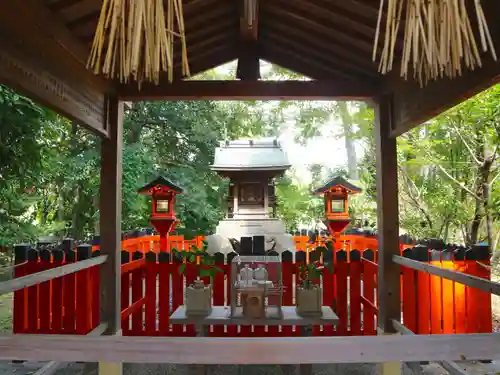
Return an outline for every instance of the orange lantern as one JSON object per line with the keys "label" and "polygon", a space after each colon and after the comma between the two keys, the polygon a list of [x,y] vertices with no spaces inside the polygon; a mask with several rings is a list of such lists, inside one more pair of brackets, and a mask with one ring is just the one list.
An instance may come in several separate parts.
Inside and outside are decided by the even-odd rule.
{"label": "orange lantern", "polygon": [[324,196],[325,210],[325,223],[328,227],[332,236],[340,234],[351,221],[348,212],[348,196],[354,194],[360,193],[361,189],[350,183],[342,177],[339,176],[334,178],[321,187],[317,188],[313,193]]}
{"label": "orange lantern", "polygon": [[179,222],[175,214],[175,207],[176,195],[184,192],[182,188],[162,176],[159,176],[153,181],[137,190],[139,194],[150,195],[152,196],[152,212],[150,218],[150,222],[159,233],[160,235],[160,251],[169,251],[167,237],[169,233],[173,231]]}

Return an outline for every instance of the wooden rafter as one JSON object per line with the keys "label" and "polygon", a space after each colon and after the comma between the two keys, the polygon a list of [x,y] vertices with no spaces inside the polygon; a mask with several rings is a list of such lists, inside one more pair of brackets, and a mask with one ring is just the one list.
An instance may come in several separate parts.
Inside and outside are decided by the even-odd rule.
{"label": "wooden rafter", "polygon": [[307,31],[297,28],[291,28],[280,22],[273,22],[262,17],[262,30],[270,30],[285,35],[289,39],[295,40],[302,45],[302,44],[307,45],[320,51],[324,51],[325,54],[338,57],[350,65],[354,65],[358,68],[367,71],[371,71],[376,72],[376,67],[370,59],[368,54],[362,54],[337,44],[336,41],[329,38],[323,34],[312,31]]}
{"label": "wooden rafter", "polygon": [[359,17],[353,17],[340,8],[332,5],[335,3],[323,1],[321,5],[315,1],[313,2],[305,0],[296,0],[290,3],[286,0],[276,0],[272,2],[278,6],[286,6],[291,12],[303,15],[319,21],[320,23],[325,22],[329,23],[331,22],[341,27],[362,35],[371,40],[375,32],[376,27],[376,23],[371,24],[358,21]]}
{"label": "wooden rafter", "polygon": [[170,84],[164,84],[159,86],[145,85],[140,91],[133,85],[123,85],[120,90],[120,96],[122,100],[128,100],[132,98],[143,100],[234,100],[276,99],[289,100],[299,99],[310,100],[330,100],[337,99],[366,100],[371,98],[376,91],[375,88],[362,83],[349,82],[341,80],[334,80],[330,81],[201,81],[181,81]]}
{"label": "wooden rafter", "polygon": [[302,14],[289,11],[288,8],[284,9],[268,4],[261,7],[261,11],[269,14],[273,22],[280,22],[289,25],[294,25],[294,27],[299,27],[309,31],[313,30],[330,38],[340,43],[346,47],[361,51],[363,53],[367,53],[371,54],[373,47],[372,42],[366,39],[357,40],[353,35],[350,35],[340,28],[333,28],[326,22],[318,22],[313,19]]}
{"label": "wooden rafter", "polygon": [[279,45],[281,50],[282,47],[301,56],[312,56],[317,63],[322,63],[330,70],[335,71],[337,75],[345,77],[354,77],[359,79],[363,79],[367,78],[372,80],[378,78],[379,74],[375,71],[370,71],[362,68],[354,64],[350,64],[344,61],[341,55],[335,54],[323,54],[321,51],[311,47],[305,43],[296,43],[297,39],[286,35],[286,34],[269,31],[265,29],[261,32],[263,41],[264,41],[273,45]]}
{"label": "wooden rafter", "polygon": [[302,51],[294,46],[290,43],[287,44],[279,39],[273,39],[268,36],[269,44],[263,44],[261,48],[262,54],[264,56],[269,53],[280,55],[287,60],[293,61],[299,64],[308,64],[318,70],[323,72],[322,78],[331,79],[339,78],[354,82],[357,81],[361,81],[367,78],[366,76],[361,76],[355,75],[338,68],[330,62],[324,60],[314,53],[310,56],[305,56]]}

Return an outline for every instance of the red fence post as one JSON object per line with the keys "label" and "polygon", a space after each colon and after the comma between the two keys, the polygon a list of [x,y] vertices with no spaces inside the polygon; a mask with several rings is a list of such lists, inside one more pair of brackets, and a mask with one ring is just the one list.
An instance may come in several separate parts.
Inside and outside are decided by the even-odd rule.
{"label": "red fence post", "polygon": [[[63,281],[63,318],[62,322],[63,326],[63,332],[69,334],[75,334],[75,325],[76,313],[75,309],[76,305],[75,301],[76,295],[76,277],[75,273],[73,273],[62,277]],[[76,253],[74,250],[74,240],[70,239],[63,240],[63,250],[65,257],[64,264],[74,263],[76,260]]]}
{"label": "red fence post", "polygon": [[[455,306],[454,316],[455,326],[455,333],[467,333],[467,315],[466,292],[466,286],[460,283],[453,282],[454,286]],[[461,247],[454,251],[453,260],[453,269],[454,271],[466,273],[465,248]]]}
{"label": "red fence post", "polygon": [[[51,280],[44,282],[39,284],[38,288],[39,294],[38,300],[39,322],[39,333],[46,334],[50,334],[51,308]],[[50,250],[44,248],[39,251],[39,265],[38,272],[47,270],[52,268],[51,261],[52,255]]]}
{"label": "red fence post", "polygon": [[[91,269],[87,268],[79,271],[76,274],[76,326],[75,324],[76,334],[85,335],[91,330],[91,316],[92,312],[91,307],[91,297],[92,293],[91,276]],[[78,246],[76,252],[78,261],[82,261],[91,258],[92,254],[92,247],[88,244],[83,244]]]}
{"label": "red fence post", "polygon": [[[172,280],[171,287],[172,293],[172,313],[180,306],[184,304],[184,275],[179,273],[178,268],[183,260],[179,255],[174,253],[172,261],[172,266],[173,268],[171,274]],[[173,336],[183,336],[184,330],[184,325],[180,324],[173,324]]]}
{"label": "red fence post", "polygon": [[[430,289],[430,275],[424,272],[416,272],[417,286],[417,318],[418,316],[417,325],[417,334],[431,334],[431,312]],[[423,245],[418,245],[413,248],[413,252],[414,260],[425,262],[429,262],[429,250],[427,246]]]}
{"label": "red fence post", "polygon": [[[14,292],[13,313],[13,333],[24,333],[27,325],[27,292],[25,288]],[[28,251],[31,245],[27,244],[19,244],[14,247],[14,253],[15,257],[14,262],[15,266],[14,271],[14,277],[19,278],[25,276],[29,270],[28,261]]]}
{"label": "red fence post", "polygon": [[376,335],[375,324],[375,317],[378,312],[374,309],[375,303],[375,293],[377,273],[377,267],[374,262],[375,258],[375,252],[371,249],[367,249],[363,251],[362,267],[363,269],[363,300],[366,301],[363,305],[363,335]]}
{"label": "red fence post", "polygon": [[[144,295],[144,281],[145,271],[144,267],[139,267],[131,270],[131,280],[132,304],[136,303],[142,299]],[[137,310],[133,311],[131,315],[132,325],[132,329],[130,334],[134,336],[138,336],[142,335],[143,331],[143,313],[144,309],[141,305]],[[143,259],[144,254],[140,251],[135,251],[132,255],[132,260],[137,261]]]}
{"label": "red fence post", "polygon": [[[333,266],[331,271],[325,268],[323,271],[323,306],[327,306],[332,308],[335,312],[335,287],[334,289],[335,270]],[[333,263],[334,254],[333,249],[329,249],[324,255],[323,263]],[[323,325],[323,335],[328,336],[334,336],[334,325]]]}
{"label": "red fence post", "polygon": [[347,278],[349,274],[349,263],[347,263],[347,254],[345,250],[336,251],[335,257],[336,279],[336,285],[337,289],[336,294],[336,312],[339,317],[339,322],[336,328],[337,335],[346,336],[348,327],[348,280]]}
{"label": "red fence post", "polygon": [[[402,320],[404,325],[413,332],[417,333],[417,292],[416,275],[417,271],[403,266],[401,267],[402,275],[402,286],[403,290],[402,295]],[[413,259],[413,249],[405,249],[403,252],[403,257]]]}
{"label": "red fence post", "polygon": [[[492,333],[491,294],[476,288],[466,287],[467,309],[467,333]],[[472,275],[486,279],[490,279],[489,271],[482,266],[477,263],[479,262],[489,264],[489,250],[487,246],[477,245],[465,252],[466,273]]]}
{"label": "red fence post", "polygon": [[[232,252],[228,254],[227,255],[227,278],[226,283],[227,281],[226,294],[226,301],[229,306],[231,302],[231,284],[232,262],[234,258],[237,254],[236,252]],[[228,325],[226,329],[227,329],[227,333],[229,337],[236,337],[238,334],[238,326],[236,325]]]}
{"label": "red fence post", "polygon": [[349,276],[349,290],[350,294],[349,303],[350,329],[350,335],[361,335],[361,277],[362,271],[361,258],[361,254],[359,250],[353,249],[350,253]]}
{"label": "red fence post", "polygon": [[[101,321],[100,316],[100,264],[91,268],[91,290],[92,288],[91,295],[91,326],[94,330],[99,325]],[[96,250],[92,252],[92,257],[97,257],[101,255],[100,250]]]}
{"label": "red fence post", "polygon": [[[294,293],[293,278],[295,265],[293,262],[293,256],[292,252],[287,250],[281,254],[282,260],[282,273],[283,295],[283,306],[293,306],[293,297]],[[281,326],[282,336],[293,336],[293,326]]]}
{"label": "red fence post", "polygon": [[[478,333],[493,333],[492,320],[492,294],[480,290],[479,297],[477,303],[480,309],[480,315],[479,328]],[[477,271],[476,276],[489,280],[491,280],[491,269],[487,266],[490,266],[490,259],[491,255],[489,246],[485,245],[479,245],[472,247],[475,254]]]}
{"label": "red fence post", "polygon": [[157,276],[158,272],[157,263],[157,255],[153,252],[147,252],[146,255],[145,289],[145,295],[146,299],[145,308],[145,330],[147,336],[154,336],[157,332],[156,328],[157,324],[157,311],[156,307],[157,303],[156,299],[157,285]]}
{"label": "red fence post", "polygon": [[159,315],[159,336],[170,336],[170,330],[169,323],[171,300],[171,273],[172,267],[170,263],[170,253],[164,252],[160,252],[158,255],[158,269],[159,277],[158,275],[159,293],[158,291],[159,299],[158,303]]}
{"label": "red fence post", "polygon": [[[457,300],[455,294],[455,282],[442,278],[442,310],[443,334],[451,334],[455,333],[455,314],[456,304]],[[441,267],[445,269],[453,269],[452,254],[450,251],[442,251],[441,256]]]}
{"label": "red fence post", "polygon": [[[309,263],[312,263],[321,261],[321,253],[315,249],[309,252]],[[313,331],[312,329],[313,336],[320,336],[321,334],[321,325],[313,325]],[[318,285],[320,285],[321,281],[321,277],[317,277],[312,280],[313,284]]]}
{"label": "red fence post", "polygon": [[[63,277],[52,279],[51,290],[51,333],[56,334],[62,334],[63,324],[62,322],[63,318]],[[64,261],[64,253],[61,249],[57,249],[52,251],[52,257],[53,267],[56,268],[62,266]]]}
{"label": "red fence post", "polygon": [[[39,322],[38,323],[39,315],[39,305],[38,301],[39,295],[38,293],[39,289],[39,285],[34,285],[27,288],[27,328],[25,333],[33,334],[38,332]],[[38,272],[39,268],[38,260],[39,258],[39,252],[35,249],[32,248],[28,250],[28,259],[27,270],[26,274],[32,274]]]}
{"label": "red fence post", "polygon": [[[213,281],[213,306],[225,306],[225,277],[227,273],[227,269],[229,266],[225,265],[224,258],[225,258],[223,253],[218,252],[214,254],[215,260],[215,266],[220,268],[224,272],[219,272],[215,274]],[[212,325],[213,332],[212,336],[219,337],[223,337],[225,332],[225,327],[222,325]]]}
{"label": "red fence post", "polygon": [[[121,304],[121,310],[122,312],[130,306],[130,287],[131,285],[130,272],[121,272],[121,289],[120,294]],[[121,324],[122,334],[125,336],[130,335],[130,316],[122,318]],[[124,265],[130,263],[130,252],[122,249],[121,254],[121,263],[122,271]]]}

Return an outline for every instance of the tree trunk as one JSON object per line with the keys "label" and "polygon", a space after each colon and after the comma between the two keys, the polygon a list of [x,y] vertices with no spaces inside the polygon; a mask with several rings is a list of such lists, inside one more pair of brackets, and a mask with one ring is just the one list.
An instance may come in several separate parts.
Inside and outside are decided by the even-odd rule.
{"label": "tree trunk", "polygon": [[347,155],[347,159],[348,173],[350,179],[358,180],[357,161],[354,140],[352,139],[353,135],[353,121],[348,108],[346,101],[337,103],[340,118],[342,123],[344,139],[345,139],[345,146]]}

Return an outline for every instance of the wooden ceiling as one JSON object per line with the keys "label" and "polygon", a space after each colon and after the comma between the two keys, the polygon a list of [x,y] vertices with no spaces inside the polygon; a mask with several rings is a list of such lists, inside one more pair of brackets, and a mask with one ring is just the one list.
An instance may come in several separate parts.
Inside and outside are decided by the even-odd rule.
{"label": "wooden ceiling", "polygon": [[[256,49],[257,57],[314,79],[339,79],[352,81],[377,83],[381,78],[377,71],[377,65],[371,61],[372,45],[378,16],[378,0],[261,0],[259,4],[258,19],[258,34],[256,38]],[[193,75],[210,69],[238,58],[241,50],[240,21],[240,2],[236,0],[185,0],[183,3],[189,61]],[[86,47],[90,48],[103,0],[44,0],[49,8]],[[181,64],[177,53],[177,65]]]}

